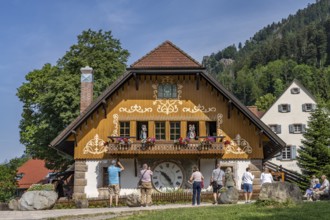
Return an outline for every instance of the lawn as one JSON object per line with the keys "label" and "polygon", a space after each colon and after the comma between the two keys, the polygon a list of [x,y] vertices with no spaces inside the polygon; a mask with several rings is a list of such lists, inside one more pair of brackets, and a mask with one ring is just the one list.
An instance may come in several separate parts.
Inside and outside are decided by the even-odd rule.
{"label": "lawn", "polygon": [[130,216],[116,218],[117,220],[128,219],[126,220],[146,219],[150,219],[154,220],[161,219],[167,220],[178,219],[182,220],[187,219],[191,219],[196,220],[200,219],[204,220],[223,219],[241,219],[245,220],[268,219],[275,219],[302,220],[306,219],[310,220],[317,219],[317,220],[324,219],[330,219],[330,202],[326,201],[324,202],[306,202],[296,205],[280,206],[271,206],[273,205],[266,206],[255,204],[227,205],[223,205],[203,207],[197,207],[156,211],[146,211],[137,213]]}

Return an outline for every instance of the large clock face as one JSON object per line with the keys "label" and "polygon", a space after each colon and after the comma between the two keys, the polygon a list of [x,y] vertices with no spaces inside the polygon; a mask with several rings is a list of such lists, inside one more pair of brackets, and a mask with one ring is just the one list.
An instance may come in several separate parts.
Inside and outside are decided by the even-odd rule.
{"label": "large clock face", "polygon": [[161,192],[168,192],[177,190],[182,187],[183,180],[184,178],[182,169],[180,166],[173,162],[160,162],[154,169],[152,178],[152,182],[156,190],[160,191]]}

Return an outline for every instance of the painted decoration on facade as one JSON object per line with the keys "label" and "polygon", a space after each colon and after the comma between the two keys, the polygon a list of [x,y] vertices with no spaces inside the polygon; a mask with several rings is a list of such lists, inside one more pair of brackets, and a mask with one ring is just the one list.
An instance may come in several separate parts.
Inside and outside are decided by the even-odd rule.
{"label": "painted decoration on facade", "polygon": [[182,105],[183,102],[180,100],[183,86],[180,84],[174,83],[174,79],[168,76],[166,76],[162,78],[161,83],[156,82],[155,84],[152,84],[153,92],[153,96],[155,99],[155,101],[153,101],[153,105],[157,105],[157,111],[158,113],[162,113],[167,115],[178,112],[178,105]]}
{"label": "painted decoration on facade", "polygon": [[218,113],[217,116],[217,136],[222,136],[223,134],[222,130],[221,129],[221,125],[223,122],[222,117],[223,119],[223,115],[220,113]]}
{"label": "painted decoration on facade", "polygon": [[113,117],[114,130],[113,131],[111,136],[119,136],[118,133],[119,122],[119,118],[118,114],[114,114]]}
{"label": "painted decoration on facade", "polygon": [[229,141],[225,141],[224,145],[225,153],[226,154],[232,153],[233,154],[251,154],[252,152],[252,148],[246,140],[240,137],[239,133],[234,140]]}
{"label": "painted decoration on facade", "polygon": [[216,108],[215,107],[205,108],[205,106],[200,105],[202,104],[197,104],[199,105],[193,107],[193,108],[184,107],[182,110],[184,112],[194,113],[192,114],[199,112],[207,113],[212,112],[216,112]]}
{"label": "painted decoration on facade", "polygon": [[152,112],[152,108],[148,107],[150,108],[144,108],[144,109],[140,106],[136,104],[134,105],[129,108],[123,107],[119,108],[119,112],[134,113],[134,112],[141,113]]}
{"label": "painted decoration on facade", "polygon": [[106,146],[105,145],[105,141],[101,139],[100,139],[98,134],[97,133],[94,137],[94,138],[87,142],[87,143],[83,150],[83,154],[89,154],[87,153],[94,154],[100,154],[104,153],[108,151],[108,147]]}

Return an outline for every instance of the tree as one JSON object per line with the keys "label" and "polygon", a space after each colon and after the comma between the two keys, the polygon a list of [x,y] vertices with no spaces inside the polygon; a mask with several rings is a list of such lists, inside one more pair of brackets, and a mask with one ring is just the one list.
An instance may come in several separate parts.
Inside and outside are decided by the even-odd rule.
{"label": "tree", "polygon": [[18,167],[28,160],[28,158],[24,156],[20,158],[15,158],[11,160],[7,163],[3,164],[0,165],[0,174],[1,172],[0,179],[0,202],[6,202],[10,199],[14,197],[16,189],[17,189],[17,183],[16,179],[15,179]]}
{"label": "tree", "polygon": [[325,103],[319,102],[318,106],[314,112],[312,112],[308,122],[308,126],[305,134],[303,134],[304,140],[302,141],[303,145],[298,151],[299,155],[297,158],[298,164],[302,171],[306,176],[310,176],[314,174],[318,176],[324,173],[329,171],[326,166],[330,164],[330,120],[329,109],[325,108]]}
{"label": "tree", "polygon": [[255,104],[258,108],[258,110],[265,111],[267,111],[275,101],[276,99],[277,98],[270,93],[267,93],[267,94],[258,98]]}
{"label": "tree", "polygon": [[60,155],[54,150],[48,147],[49,143],[70,123],[79,115],[80,85],[80,68],[88,65],[94,68],[94,97],[96,97],[120,75],[124,72],[129,54],[127,50],[121,48],[119,40],[113,38],[110,32],[86,30],[81,33],[78,37],[78,43],[72,46],[68,52],[58,61],[56,65],[46,64],[39,70],[33,70],[26,75],[26,82],[18,88],[17,96],[23,103],[23,108],[22,119],[20,123],[20,142],[26,146],[26,150],[32,157],[46,160],[46,167],[50,169],[58,169],[65,168],[67,164],[72,163],[72,161]]}

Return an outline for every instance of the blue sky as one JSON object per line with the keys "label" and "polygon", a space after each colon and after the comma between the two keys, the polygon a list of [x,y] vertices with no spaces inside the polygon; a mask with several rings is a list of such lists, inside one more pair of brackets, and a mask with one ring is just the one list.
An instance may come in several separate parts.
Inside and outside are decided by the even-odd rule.
{"label": "blue sky", "polygon": [[90,29],[97,30],[112,31],[114,38],[119,39],[123,48],[128,50],[131,54],[127,65],[131,64],[166,40],[171,41],[201,63],[203,57],[233,44],[243,43],[262,28],[273,22],[277,22],[300,9],[307,7],[308,3],[316,2],[312,0],[198,0],[137,0],[59,0],[55,1],[45,0],[0,0],[0,78],[0,121],[0,163],[23,154],[25,148],[19,142],[19,123],[22,111],[22,105],[16,96],[17,88],[24,83],[26,74],[35,69],[39,69],[46,63],[55,64],[77,40],[77,36],[84,30]]}

